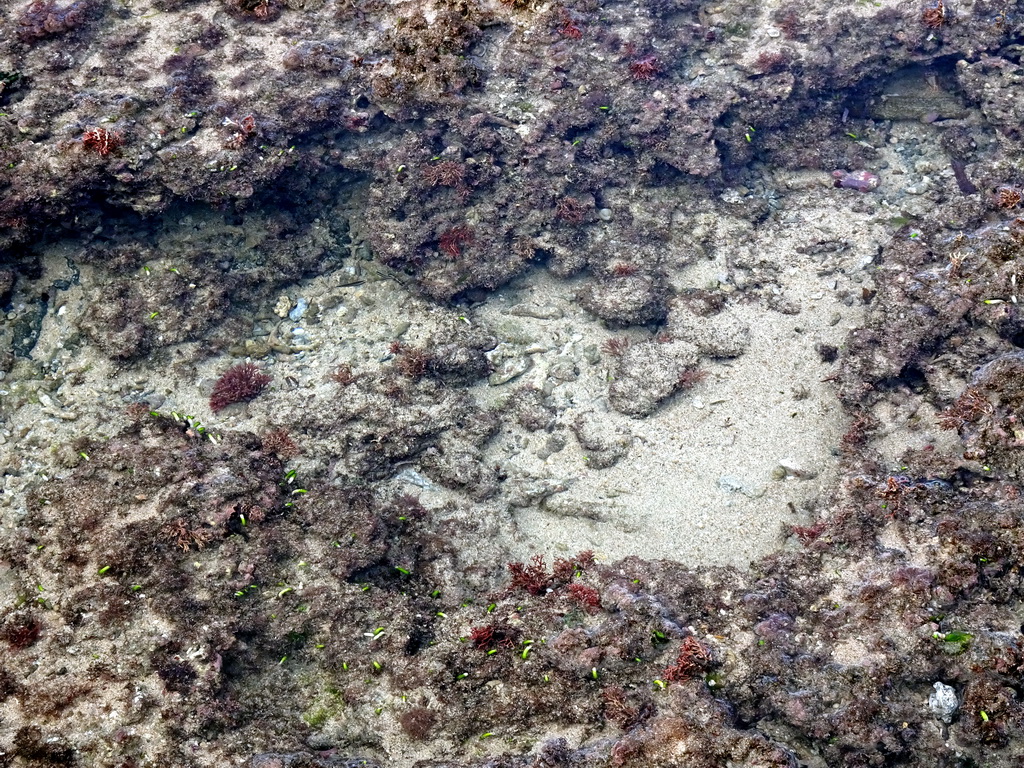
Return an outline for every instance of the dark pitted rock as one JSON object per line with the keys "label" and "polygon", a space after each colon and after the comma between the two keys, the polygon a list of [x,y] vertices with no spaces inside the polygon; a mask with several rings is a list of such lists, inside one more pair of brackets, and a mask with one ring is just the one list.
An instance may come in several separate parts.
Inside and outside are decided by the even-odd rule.
{"label": "dark pitted rock", "polygon": [[379,762],[368,758],[335,756],[322,754],[316,755],[305,752],[296,753],[263,753],[253,756],[245,763],[244,768],[382,768]]}

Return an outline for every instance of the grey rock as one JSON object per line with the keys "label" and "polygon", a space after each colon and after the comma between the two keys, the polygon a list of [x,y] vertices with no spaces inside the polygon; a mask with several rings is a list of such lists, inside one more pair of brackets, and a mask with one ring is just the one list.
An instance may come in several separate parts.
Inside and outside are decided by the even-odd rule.
{"label": "grey rock", "polygon": [[674,341],[670,343],[661,343],[650,341],[632,345],[619,358],[619,362],[609,389],[609,401],[614,409],[624,414],[637,417],[649,415],[667,398],[678,389],[684,373],[696,366],[698,359],[697,348],[687,341]]}
{"label": "grey rock", "polygon": [[929,696],[928,701],[929,708],[935,717],[946,724],[950,723],[960,704],[954,688],[941,682],[935,682],[933,686],[934,690]]}
{"label": "grey rock", "polygon": [[562,310],[556,306],[550,305],[521,304],[511,307],[508,313],[515,316],[549,320],[562,318],[564,314]]}
{"label": "grey rock", "polygon": [[534,507],[543,503],[545,499],[555,494],[565,492],[568,486],[563,482],[549,478],[544,479],[524,478],[519,480],[508,482],[504,486],[510,506],[519,508]]}
{"label": "grey rock", "polygon": [[601,318],[612,323],[628,325],[641,324],[662,320],[666,315],[665,300],[667,291],[665,285],[661,279],[643,275],[633,275],[609,281],[594,281],[587,284],[579,295],[579,301],[584,308]]}
{"label": "grey rock", "polygon": [[697,346],[702,355],[721,358],[736,357],[743,354],[749,345],[750,337],[750,328],[726,313],[705,317],[697,316],[688,308],[681,304],[677,304],[670,313],[667,325],[670,334],[675,338],[687,341]]}
{"label": "grey rock", "polygon": [[304,298],[300,298],[296,301],[296,305],[289,311],[288,316],[291,321],[296,322],[302,318],[309,306],[308,300]]}
{"label": "grey rock", "polygon": [[424,489],[433,491],[440,490],[435,484],[415,470],[411,468],[405,468],[394,476],[394,480],[415,485]]}
{"label": "grey rock", "polygon": [[597,521],[603,520],[609,510],[606,504],[600,502],[584,500],[570,497],[560,494],[555,494],[545,499],[541,504],[541,509],[548,513],[559,517],[582,518]]}
{"label": "grey rock", "polygon": [[380,764],[372,759],[355,757],[323,756],[305,752],[294,753],[263,753],[252,756],[245,764],[245,768],[380,768]]}
{"label": "grey rock", "polygon": [[549,378],[559,382],[564,382],[575,381],[579,375],[579,371],[574,362],[570,359],[564,357],[555,360],[549,369],[548,374]]}
{"label": "grey rock", "polygon": [[614,465],[627,453],[632,443],[633,435],[627,430],[613,425],[599,414],[591,412],[578,416],[570,426],[585,454],[585,459],[591,468],[603,469]]}
{"label": "grey rock", "polygon": [[517,356],[505,360],[497,364],[496,368],[488,377],[488,383],[492,386],[498,386],[506,383],[529,371],[533,366],[533,361],[531,357]]}
{"label": "grey rock", "polygon": [[920,120],[927,116],[936,116],[943,119],[954,118],[962,119],[969,115],[970,111],[952,88],[937,80],[930,85],[922,81],[922,72],[915,68],[906,68],[895,73],[884,87],[881,96],[869,105],[871,117],[878,120]]}
{"label": "grey rock", "polygon": [[536,456],[542,460],[546,460],[550,456],[563,450],[567,442],[565,437],[560,434],[553,434],[548,437],[543,447],[538,450]]}

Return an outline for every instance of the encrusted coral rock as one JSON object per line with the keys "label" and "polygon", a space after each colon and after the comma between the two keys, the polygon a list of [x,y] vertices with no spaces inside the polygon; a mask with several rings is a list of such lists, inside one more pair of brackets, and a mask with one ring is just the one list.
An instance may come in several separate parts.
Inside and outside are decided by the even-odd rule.
{"label": "encrusted coral rock", "polygon": [[745,352],[750,342],[750,327],[726,312],[708,317],[695,315],[687,306],[677,305],[672,308],[667,323],[669,333],[672,337],[695,344],[702,354],[708,357],[729,358],[740,356]]}
{"label": "encrusted coral rock", "polygon": [[609,388],[609,397],[612,407],[622,413],[632,416],[644,416],[652,413],[663,400],[679,389],[687,371],[695,368],[698,361],[698,348],[687,341],[676,341],[665,343],[650,341],[631,346],[621,355],[615,377]]}
{"label": "encrusted coral rock", "polygon": [[586,287],[580,297],[580,303],[588,310],[607,321],[624,325],[643,324],[661,320],[666,314],[665,303],[665,288],[657,279],[642,275],[633,275],[602,281],[595,281]]}

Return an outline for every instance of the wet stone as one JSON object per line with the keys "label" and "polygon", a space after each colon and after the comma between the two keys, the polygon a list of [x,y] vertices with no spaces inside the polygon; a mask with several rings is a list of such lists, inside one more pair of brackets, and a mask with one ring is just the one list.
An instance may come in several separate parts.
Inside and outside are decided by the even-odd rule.
{"label": "wet stone", "polygon": [[522,304],[514,306],[509,310],[509,314],[521,317],[528,317],[536,319],[561,319],[564,315],[563,311],[558,307],[551,305]]}
{"label": "wet stone", "polygon": [[379,763],[371,759],[356,757],[347,757],[328,755],[315,755],[304,752],[295,753],[263,753],[252,756],[245,764],[245,768],[379,768]]}
{"label": "wet stone", "polygon": [[954,715],[959,707],[959,700],[953,687],[940,682],[935,682],[933,686],[934,690],[928,697],[928,707],[936,718],[945,723],[951,723]]}
{"label": "wet stone", "polygon": [[548,437],[543,447],[538,450],[536,455],[540,460],[545,460],[554,454],[563,450],[567,442],[564,436],[555,434]]}
{"label": "wet stone", "polygon": [[278,299],[273,308],[274,314],[283,319],[289,314],[292,306],[290,298],[286,295],[282,294]]}
{"label": "wet stone", "polygon": [[608,510],[605,504],[598,502],[570,498],[558,494],[545,499],[540,506],[545,512],[559,517],[580,518],[598,521],[604,519]]}
{"label": "wet stone", "polygon": [[288,314],[289,319],[295,322],[299,321],[302,318],[309,306],[309,301],[305,298],[299,298],[297,301],[295,306]]}
{"label": "wet stone", "polygon": [[497,364],[496,368],[488,377],[488,383],[492,386],[498,386],[506,383],[529,371],[533,366],[533,358],[518,356],[517,357],[509,358]]}
{"label": "wet stone", "polygon": [[554,362],[549,369],[548,374],[549,378],[553,379],[560,382],[566,382],[575,381],[579,375],[579,371],[574,362],[570,360],[562,359]]}

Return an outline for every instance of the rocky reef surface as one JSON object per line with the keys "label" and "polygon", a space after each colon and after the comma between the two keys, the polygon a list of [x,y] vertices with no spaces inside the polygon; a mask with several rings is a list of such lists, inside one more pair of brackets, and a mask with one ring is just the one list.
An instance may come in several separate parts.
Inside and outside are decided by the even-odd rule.
{"label": "rocky reef surface", "polygon": [[461,0],[18,0],[0,9],[0,766],[499,767],[579,766],[1019,766],[1024,758],[1023,316],[1019,308],[1023,239],[1024,3],[768,2]]}

